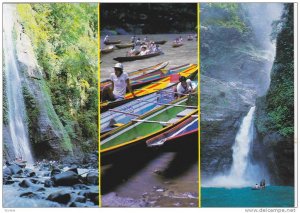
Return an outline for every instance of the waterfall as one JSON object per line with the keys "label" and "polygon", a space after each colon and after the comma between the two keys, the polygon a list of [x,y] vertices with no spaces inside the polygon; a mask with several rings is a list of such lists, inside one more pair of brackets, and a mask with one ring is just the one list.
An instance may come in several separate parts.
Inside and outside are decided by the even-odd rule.
{"label": "waterfall", "polygon": [[3,13],[4,11],[3,20],[3,41],[5,64],[6,88],[6,93],[8,104],[8,114],[9,130],[14,150],[15,157],[24,159],[29,163],[33,163],[33,157],[31,153],[28,136],[28,128],[26,122],[25,123],[26,113],[24,99],[22,91],[22,77],[17,65],[17,61],[15,53],[15,46],[13,40],[13,32],[15,12],[15,8],[11,5],[7,4],[3,4]]}
{"label": "waterfall", "polygon": [[233,152],[232,156],[233,162],[230,170],[227,175],[219,175],[215,177],[211,180],[204,184],[205,186],[218,187],[240,187],[251,186],[259,182],[262,177],[262,173],[260,167],[257,165],[253,165],[250,160],[250,151],[253,140],[254,128],[254,122],[253,124],[254,116],[255,106],[250,108],[249,112],[247,114],[243,119],[235,139],[235,142],[232,148]]}

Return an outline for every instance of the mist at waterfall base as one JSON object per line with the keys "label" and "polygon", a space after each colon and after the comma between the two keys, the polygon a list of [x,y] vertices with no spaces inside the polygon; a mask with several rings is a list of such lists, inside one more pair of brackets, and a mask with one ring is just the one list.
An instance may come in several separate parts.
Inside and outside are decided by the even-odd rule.
{"label": "mist at waterfall base", "polygon": [[15,12],[15,8],[7,4],[3,4],[4,9],[3,24],[4,31],[3,38],[5,65],[6,87],[6,93],[8,104],[8,116],[9,130],[14,154],[16,158],[20,158],[32,164],[34,162],[30,147],[28,133],[28,128],[26,122],[26,111],[22,89],[22,75],[17,65],[17,61],[15,53],[15,49],[13,39],[13,32]]}

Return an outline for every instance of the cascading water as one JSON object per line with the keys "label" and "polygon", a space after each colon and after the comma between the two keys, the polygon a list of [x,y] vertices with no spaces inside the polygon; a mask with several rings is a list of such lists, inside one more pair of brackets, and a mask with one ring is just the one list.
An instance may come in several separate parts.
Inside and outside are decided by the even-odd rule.
{"label": "cascading water", "polygon": [[29,163],[33,163],[33,157],[31,153],[28,136],[28,129],[25,121],[26,115],[25,105],[22,90],[22,77],[18,68],[17,63],[13,39],[13,35],[14,17],[15,9],[12,5],[4,4],[3,9],[4,14],[3,17],[3,27],[4,31],[3,36],[3,41],[5,64],[6,88],[6,92],[8,104],[8,115],[9,129],[11,138],[13,145],[15,156],[16,158],[20,158],[27,161]]}
{"label": "cascading water", "polygon": [[250,151],[253,140],[254,128],[253,122],[254,118],[255,105],[249,111],[245,117],[244,117],[238,132],[235,139],[235,142],[232,148],[233,152],[232,156],[233,158],[233,162],[230,171],[228,175],[222,175],[214,177],[213,179],[204,184],[205,186],[220,187],[241,187],[250,186],[254,184],[259,182],[259,181],[263,176],[261,170],[258,165],[253,165],[250,161]]}

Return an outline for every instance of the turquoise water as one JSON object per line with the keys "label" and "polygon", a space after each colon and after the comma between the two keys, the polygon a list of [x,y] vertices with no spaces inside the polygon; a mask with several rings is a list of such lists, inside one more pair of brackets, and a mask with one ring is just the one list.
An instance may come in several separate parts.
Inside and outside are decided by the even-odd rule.
{"label": "turquoise water", "polygon": [[226,188],[207,188],[205,187],[201,189],[201,199],[202,207],[294,207],[294,187],[284,186],[268,186],[263,190],[251,190],[251,187],[241,188],[234,188],[230,189]]}

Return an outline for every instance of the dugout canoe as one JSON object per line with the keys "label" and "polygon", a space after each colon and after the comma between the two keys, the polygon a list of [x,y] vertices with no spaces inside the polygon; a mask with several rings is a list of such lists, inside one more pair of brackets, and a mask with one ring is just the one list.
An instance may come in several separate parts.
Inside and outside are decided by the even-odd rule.
{"label": "dugout canoe", "polygon": [[[188,141],[186,139],[190,138],[193,136],[198,134],[198,124],[199,120],[198,118],[198,114],[194,114],[189,117],[189,118],[175,126],[167,131],[152,138],[146,141],[147,146],[150,147],[159,147],[169,145],[169,147],[172,143],[176,143],[180,142],[184,143]],[[176,144],[172,144],[174,145],[176,145]]]}
{"label": "dugout canoe", "polygon": [[160,51],[160,52],[151,53],[146,55],[140,56],[142,55],[133,56],[117,57],[113,59],[117,61],[119,62],[132,61],[138,60],[141,60],[153,57],[158,56],[164,53]]}
{"label": "dugout canoe", "polygon": [[179,47],[183,45],[183,43],[173,43],[172,46],[174,48]]}
{"label": "dugout canoe", "polygon": [[112,52],[114,50],[114,46],[112,45],[110,46],[109,46],[103,49],[101,49],[101,53],[104,54],[106,54]]}
{"label": "dugout canoe", "polygon": [[121,43],[121,40],[116,40],[118,41],[104,41],[105,46],[106,45],[117,44]]}
{"label": "dugout canoe", "polygon": [[178,73],[171,75],[160,80],[152,83],[143,87],[137,91],[134,92],[136,96],[135,98],[131,93],[127,93],[124,98],[125,99],[114,101],[108,101],[102,102],[100,103],[100,107],[101,113],[102,113],[108,110],[121,105],[135,99],[146,95],[151,94],[160,90],[162,90],[168,87],[170,87],[178,83],[178,79],[176,79],[179,75],[182,76],[189,77],[194,75],[197,74],[198,68],[199,67],[195,64],[190,64],[188,67]]}
{"label": "dugout canoe", "polygon": [[[170,63],[168,62],[161,62],[161,63],[145,68],[140,69],[135,71],[129,72],[127,72],[129,76],[130,80],[131,79],[150,73],[151,73],[158,70],[163,69]],[[111,83],[110,79],[108,79],[101,82],[100,83],[100,90],[101,90],[105,87],[111,85]]]}
{"label": "dugout canoe", "polygon": [[118,156],[118,152],[123,152],[133,147],[140,146],[143,148],[147,147],[145,142],[149,139],[169,130],[175,126],[189,118],[192,115],[197,114],[198,111],[197,106],[198,102],[197,98],[197,94],[178,99],[170,105],[165,105],[151,111],[142,116],[132,120],[127,124],[105,134],[101,136],[100,145],[101,158],[102,165],[104,162],[108,163],[111,161],[107,159],[113,159]]}
{"label": "dugout canoe", "polygon": [[115,46],[120,49],[126,48],[133,47],[134,44],[132,43],[127,43],[123,44],[116,44]]}
{"label": "dugout canoe", "polygon": [[[178,73],[182,71],[190,66],[190,64],[185,64],[180,66],[172,68],[168,70],[158,69],[159,70],[154,70],[151,72],[145,73],[145,74],[133,77],[130,77],[130,81],[131,83],[132,89],[137,89],[142,87],[152,82],[160,80],[164,78],[173,74]],[[105,82],[101,82],[100,86],[100,90],[102,91],[104,87],[112,85],[110,80],[106,80]]]}
{"label": "dugout canoe", "polygon": [[161,41],[154,41],[155,44],[159,44],[162,45],[166,43],[168,41],[164,40],[159,40]]}
{"label": "dugout canoe", "polygon": [[[134,118],[141,116],[152,110],[161,106],[164,104],[169,104],[176,100],[175,99],[173,93],[173,87],[169,87],[164,90],[159,91],[131,101],[118,107],[109,110],[101,114],[100,121],[101,122],[100,129],[100,134],[104,134],[128,123]],[[191,79],[193,88],[197,88],[198,82],[196,78]]]}

